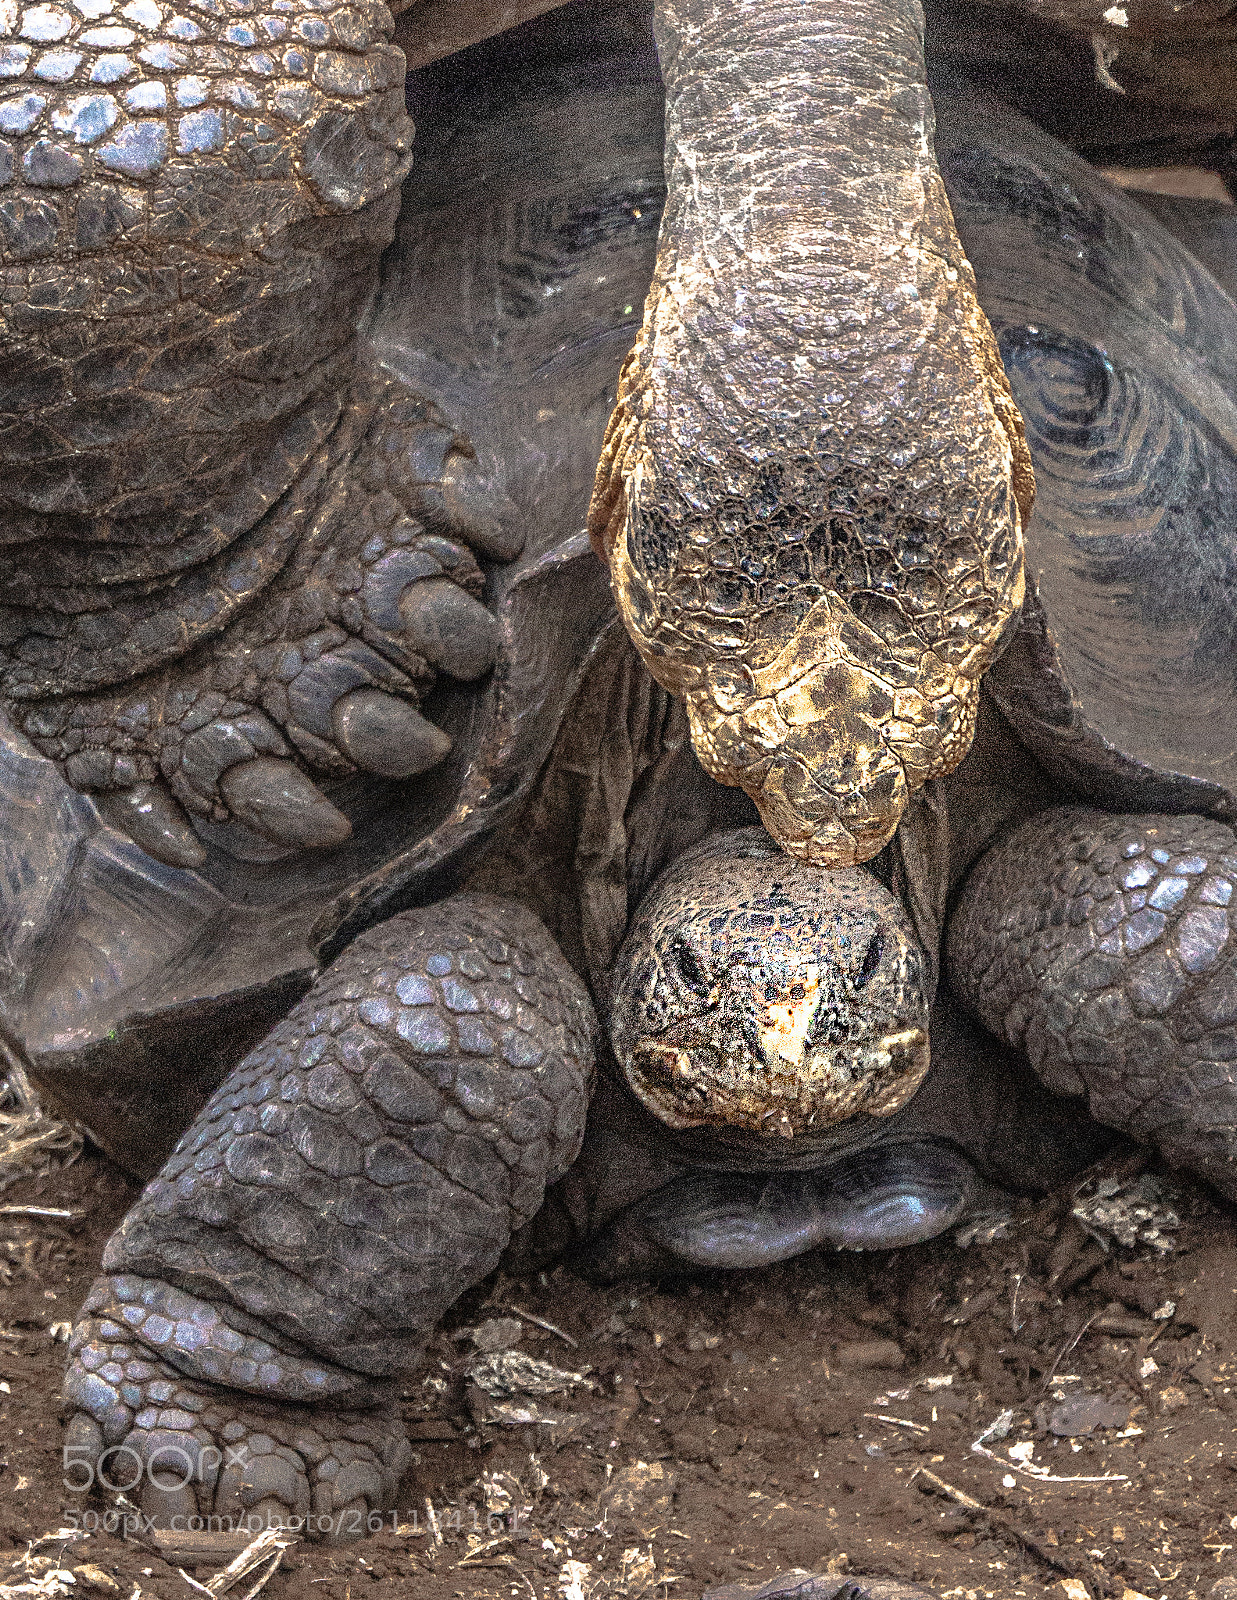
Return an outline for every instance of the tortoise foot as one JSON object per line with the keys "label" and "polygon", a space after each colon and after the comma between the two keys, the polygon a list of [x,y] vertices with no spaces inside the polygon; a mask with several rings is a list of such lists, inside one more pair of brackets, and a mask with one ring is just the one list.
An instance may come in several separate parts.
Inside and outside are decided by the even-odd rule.
{"label": "tortoise foot", "polygon": [[185,1373],[183,1364],[212,1366],[280,1394],[313,1388],[313,1381],[338,1388],[340,1378],[232,1326],[213,1308],[163,1284],[119,1276],[98,1281],[73,1335],[64,1395],[71,1411],[64,1447],[66,1481],[70,1488],[125,1492],[157,1527],[186,1531],[193,1517],[223,1518],[223,1527],[251,1530],[280,1524],[328,1540],[348,1540],[369,1532],[371,1516],[390,1506],[411,1456],[402,1423],[390,1399],[345,1410],[263,1397]]}
{"label": "tortoise foot", "polygon": [[[472,684],[489,673],[498,652],[498,625],[482,599],[485,577],[477,559],[509,560],[521,547],[505,497],[490,483],[467,441],[426,401],[390,380],[359,384],[342,421],[295,485],[259,524],[213,563],[180,574],[147,603],[140,621],[113,613],[96,649],[83,637],[66,640],[55,697],[14,701],[16,719],[42,752],[58,761],[73,787],[101,795],[105,817],[158,859],[183,868],[200,865],[205,853],[189,819],[239,824],[283,848],[328,847],[349,837],[350,822],[320,790],[310,773],[342,778],[358,770],[397,780],[412,777],[442,762],[453,742],[419,707],[440,678]],[[253,591],[241,608],[224,591],[241,586]],[[210,616],[230,618],[211,635]]]}
{"label": "tortoise foot", "polygon": [[65,1461],[82,1463],[69,1484],[126,1486],[147,1516],[315,1514],[314,1533],[338,1537],[359,1533],[390,1500],[408,1456],[392,1393],[452,1301],[494,1269],[512,1232],[527,1223],[579,1150],[590,1084],[593,1017],[585,990],[538,919],[518,905],[477,893],[401,914],[358,936],[294,1008],[224,1081],[112,1237],[72,1338],[64,1396],[71,1418]]}
{"label": "tortoise foot", "polygon": [[855,1250],[891,1249],[931,1239],[968,1217],[990,1214],[1002,1196],[982,1181],[966,1157],[948,1143],[921,1140],[877,1146],[850,1154],[825,1171],[764,1174],[703,1173],[680,1176],[624,1212],[590,1248],[582,1268],[597,1281],[696,1269],[748,1269],[766,1266],[821,1246]]}

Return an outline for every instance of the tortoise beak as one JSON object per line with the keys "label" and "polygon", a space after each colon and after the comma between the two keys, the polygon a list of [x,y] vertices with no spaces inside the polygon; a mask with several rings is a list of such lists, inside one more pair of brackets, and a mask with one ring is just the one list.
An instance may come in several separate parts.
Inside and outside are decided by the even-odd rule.
{"label": "tortoise beak", "polygon": [[820,998],[820,967],[812,962],[803,968],[792,998],[782,1003],[770,1003],[763,1007],[762,1023],[756,1030],[760,1053],[770,1071],[795,1071],[802,1068],[808,1051],[808,1040]]}
{"label": "tortoise beak", "polygon": [[647,1038],[639,1042],[623,1065],[627,1082],[644,1105],[670,1127],[729,1126],[787,1138],[824,1130],[861,1112],[883,1119],[906,1104],[921,1084],[930,1064],[929,1040],[924,1028],[910,1027],[858,1042],[821,1047],[808,1043],[816,1008],[815,991],[791,1002],[766,1008],[767,1025],[751,1030],[740,1060],[716,1040],[706,1044]]}

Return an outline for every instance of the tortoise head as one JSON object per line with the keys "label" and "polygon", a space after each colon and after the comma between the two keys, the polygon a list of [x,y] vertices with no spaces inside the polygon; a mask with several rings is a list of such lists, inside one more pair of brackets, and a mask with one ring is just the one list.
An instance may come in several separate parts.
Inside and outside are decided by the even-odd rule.
{"label": "tortoise head", "polygon": [[887,1117],[907,1102],[930,1065],[925,964],[903,907],[876,879],[859,869],[827,872],[787,856],[755,827],[711,838],[676,861],[643,900],[615,962],[611,995],[611,1036],[621,1071],[640,1101],[669,1127],[726,1126],[786,1137],[817,1133],[858,1113]]}

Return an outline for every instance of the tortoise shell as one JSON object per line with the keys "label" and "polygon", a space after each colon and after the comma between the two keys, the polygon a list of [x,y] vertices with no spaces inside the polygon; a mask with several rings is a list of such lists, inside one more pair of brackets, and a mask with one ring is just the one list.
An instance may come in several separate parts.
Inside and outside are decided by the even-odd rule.
{"label": "tortoise shell", "polygon": [[951,77],[935,84],[938,156],[963,239],[1026,427],[1036,478],[1036,503],[1026,534],[1029,595],[1012,646],[985,679],[989,693],[1048,772],[1107,808],[1233,815],[1237,780],[1237,306],[1193,255],[1145,208],[1035,126]]}

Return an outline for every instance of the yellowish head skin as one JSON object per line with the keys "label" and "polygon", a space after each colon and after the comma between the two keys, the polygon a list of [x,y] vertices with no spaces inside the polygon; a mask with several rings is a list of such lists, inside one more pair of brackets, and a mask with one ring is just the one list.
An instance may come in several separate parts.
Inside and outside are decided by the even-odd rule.
{"label": "yellowish head skin", "polygon": [[726,1126],[781,1137],[824,1135],[832,1125],[857,1115],[888,1117],[913,1095],[929,1066],[928,1006],[922,957],[902,907],[876,880],[864,872],[825,873],[782,854],[759,829],[712,838],[674,864],[640,905],[614,966],[610,1032],[620,1067],[633,1093],[669,1127]]}
{"label": "yellowish head skin", "polygon": [[[676,525],[650,541],[648,506],[670,497],[653,493],[654,464],[638,427],[619,428],[623,389],[593,506],[595,541],[608,559],[617,609],[654,678],[686,701],[695,753],[711,777],[749,793],[771,835],[794,857],[829,868],[867,861],[891,839],[911,794],[927,780],[953,771],[970,747],[976,722],[979,681],[1008,637],[1026,593],[1020,514],[1011,483],[985,551],[973,534],[950,542],[947,531],[906,516],[899,525],[913,534],[911,551],[864,552],[865,572],[888,567],[883,594],[849,588],[852,580],[828,541],[829,518],[821,514],[795,551],[779,544],[757,518],[743,532],[746,565],[807,573],[807,580],[783,576],[775,603],[722,615],[714,596],[726,586],[708,520],[693,537]],[[1006,454],[1006,471],[1025,465],[1021,423],[1009,401],[1011,437],[1020,449]],[[652,542],[666,552],[666,569],[651,573],[641,550]],[[1032,499],[1028,464],[1017,474],[1027,509]],[[852,528],[863,528],[863,505],[848,519]],[[869,497],[879,507],[884,496],[878,483]]]}

